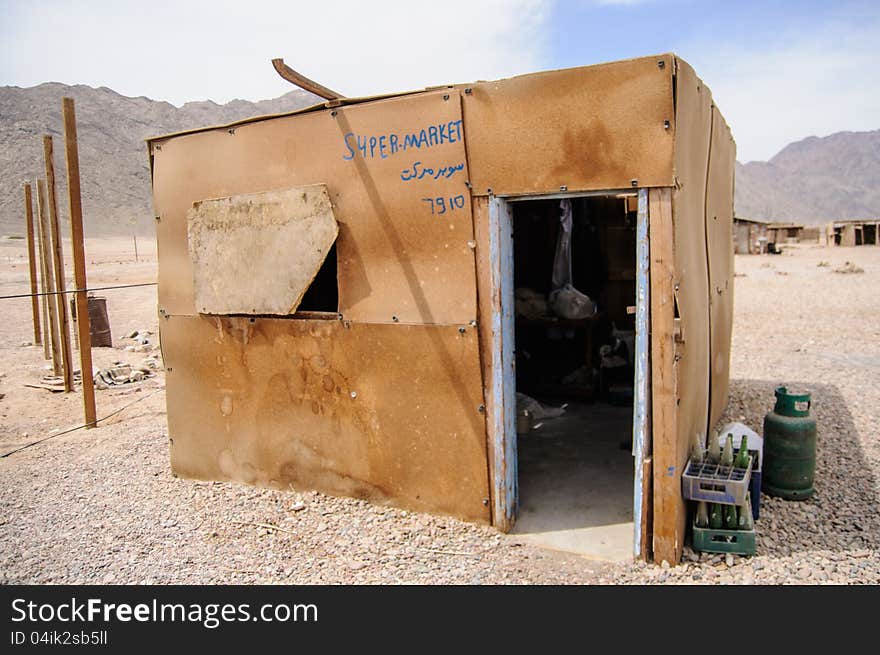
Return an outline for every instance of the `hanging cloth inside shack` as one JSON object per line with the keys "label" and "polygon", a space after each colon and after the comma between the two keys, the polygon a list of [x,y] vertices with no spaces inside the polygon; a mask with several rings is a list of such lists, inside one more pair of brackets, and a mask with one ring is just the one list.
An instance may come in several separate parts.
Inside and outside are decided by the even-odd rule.
{"label": "hanging cloth inside shack", "polygon": [[571,241],[573,222],[572,204],[570,199],[561,199],[560,204],[560,222],[556,246],[551,282],[552,289],[548,298],[552,310],[557,316],[567,319],[580,319],[587,318],[593,315],[595,310],[592,300],[586,295],[574,288],[572,284]]}

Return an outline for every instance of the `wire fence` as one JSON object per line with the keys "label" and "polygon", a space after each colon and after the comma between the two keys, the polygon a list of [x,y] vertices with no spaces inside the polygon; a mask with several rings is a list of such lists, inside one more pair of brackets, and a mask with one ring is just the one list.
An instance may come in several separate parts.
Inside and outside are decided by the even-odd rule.
{"label": "wire fence", "polygon": [[93,426],[114,416],[131,406],[148,398],[164,390],[164,387],[145,395],[102,417],[96,419],[94,423],[88,424],[83,424],[45,437],[28,443],[5,453],[0,454],[0,458],[5,458],[11,455],[44,442],[48,440],[68,434],[78,430]]}
{"label": "wire fence", "polygon": [[158,282],[152,282],[148,283],[142,283],[123,285],[118,285],[98,287],[93,287],[85,289],[70,289],[62,291],[43,292],[35,293],[26,293],[0,296],[0,299],[11,299],[28,298],[55,295],[70,294],[82,292],[87,292],[120,289],[151,286],[156,286]]}
{"label": "wire fence", "polygon": [[[4,458],[48,440],[68,434],[78,430],[93,426],[114,416],[133,405],[164,390],[163,388],[143,396],[104,416],[97,419],[91,424],[86,423],[31,442],[5,453],[0,454],[0,458]],[[157,282],[141,283],[92,287],[84,289],[70,289],[63,291],[59,291],[32,293],[25,293],[0,296],[2,300],[72,294],[82,292],[86,292],[156,286]]]}

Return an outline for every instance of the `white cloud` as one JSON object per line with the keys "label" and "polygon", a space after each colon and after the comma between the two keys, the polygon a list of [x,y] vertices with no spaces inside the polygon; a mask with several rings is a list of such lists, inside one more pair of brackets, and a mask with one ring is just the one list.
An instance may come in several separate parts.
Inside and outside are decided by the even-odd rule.
{"label": "white cloud", "polygon": [[875,19],[856,25],[824,24],[820,34],[782,34],[775,44],[769,44],[759,51],[740,46],[720,47],[716,44],[700,43],[682,49],[679,53],[692,64],[712,90],[714,98],[730,125],[738,147],[738,160],[744,161],[769,159],[788,143],[812,136],[823,136],[842,130],[874,130],[880,128],[880,74],[878,68],[877,48],[880,41],[880,22]]}
{"label": "white cloud", "polygon": [[207,98],[220,102],[239,97],[253,100],[278,96],[292,88],[273,71],[269,59],[280,56],[295,69],[329,87],[352,96],[410,89],[449,82],[497,78],[536,70],[544,60],[544,35],[550,0],[448,0],[442,4],[411,2],[335,0],[331,2],[271,2],[264,0],[216,0],[212,2],[87,2],[20,3],[5,27],[0,27],[0,83],[27,86],[50,80],[108,86],[126,95],[144,95],[176,103]]}

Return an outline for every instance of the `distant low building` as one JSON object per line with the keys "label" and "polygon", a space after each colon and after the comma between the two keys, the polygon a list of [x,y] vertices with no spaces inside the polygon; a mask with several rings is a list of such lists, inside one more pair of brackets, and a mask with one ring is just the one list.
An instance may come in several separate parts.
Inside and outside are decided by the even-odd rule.
{"label": "distant low building", "polygon": [[825,230],[820,226],[804,226],[801,231],[799,237],[799,242],[804,243],[816,243],[822,245],[826,245],[825,234]]}
{"label": "distant low building", "polygon": [[786,244],[790,244],[799,243],[806,240],[803,234],[805,229],[804,225],[791,222],[771,222],[767,224],[768,234],[768,240],[778,248]]}
{"label": "distant low building", "polygon": [[777,252],[785,245],[800,243],[812,243],[825,244],[826,231],[819,226],[806,226],[802,224],[791,222],[775,222],[752,218],[734,217],[734,246],[736,254],[761,254]]}
{"label": "distant low building", "polygon": [[878,238],[878,231],[880,231],[880,217],[871,219],[853,219],[834,221],[827,223],[825,231],[828,245],[839,246],[880,245]]}
{"label": "distant low building", "polygon": [[734,217],[734,250],[736,254],[763,254],[767,252],[769,240],[768,233],[768,222],[758,219],[739,217]]}

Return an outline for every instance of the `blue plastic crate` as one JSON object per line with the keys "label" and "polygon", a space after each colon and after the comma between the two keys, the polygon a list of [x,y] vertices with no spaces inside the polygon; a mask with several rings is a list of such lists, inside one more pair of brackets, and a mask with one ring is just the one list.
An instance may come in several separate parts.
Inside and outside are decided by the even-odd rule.
{"label": "blue plastic crate", "polygon": [[753,459],[753,466],[749,488],[753,519],[758,520],[760,512],[761,486],[762,478],[762,463],[758,451],[749,450],[749,452]]}
{"label": "blue plastic crate", "polygon": [[685,471],[682,477],[682,492],[685,499],[732,505],[744,505],[746,493],[750,488],[752,459],[750,455],[748,467],[744,468],[723,466],[706,462],[694,462],[689,460]]}

